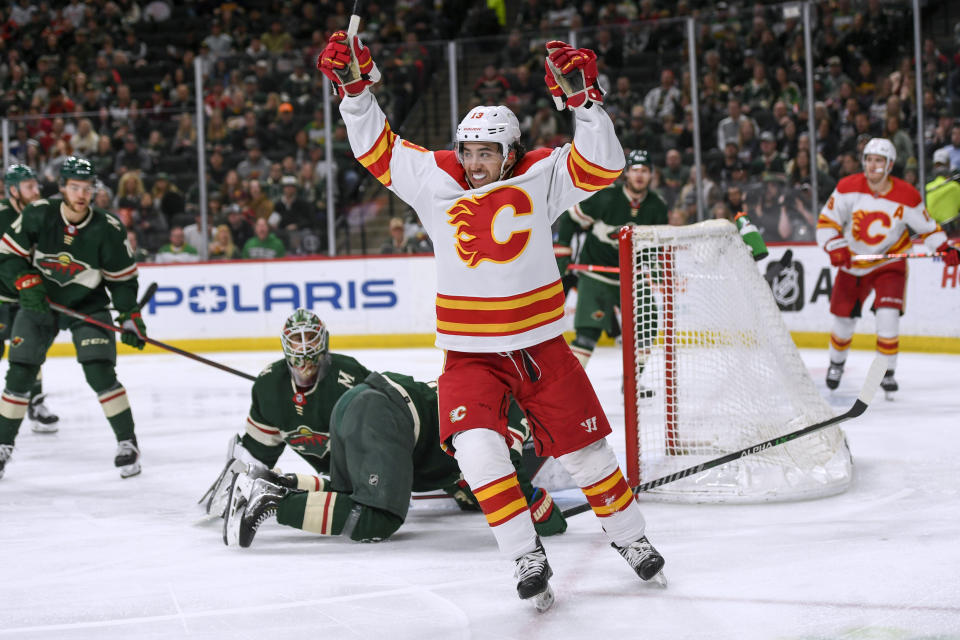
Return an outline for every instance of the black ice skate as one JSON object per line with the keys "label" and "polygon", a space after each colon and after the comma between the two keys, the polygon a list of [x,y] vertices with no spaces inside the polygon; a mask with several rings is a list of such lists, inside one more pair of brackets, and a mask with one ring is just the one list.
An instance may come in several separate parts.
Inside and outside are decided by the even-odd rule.
{"label": "black ice skate", "polygon": [[628,563],[642,580],[647,581],[653,580],[656,584],[665,587],[667,583],[662,571],[665,561],[662,556],[644,536],[622,548],[611,542],[612,547],[617,550],[620,555],[626,559]]}
{"label": "black ice skate", "polygon": [[119,441],[114,461],[115,467],[119,468],[121,477],[126,478],[134,476],[141,472],[141,466],[139,461],[140,453],[135,435],[131,439]]}
{"label": "black ice skate", "polygon": [[826,376],[826,386],[832,390],[836,389],[839,385],[843,373],[844,363],[840,363],[830,362]]}
{"label": "black ice skate", "polygon": [[58,425],[59,417],[51,412],[44,403],[45,398],[45,394],[38,394],[29,399],[27,411],[27,416],[31,423],[32,432],[44,434],[55,433],[58,431]]}
{"label": "black ice skate", "polygon": [[223,540],[226,545],[237,545],[246,548],[250,546],[260,525],[266,520],[275,515],[279,501],[290,491],[285,485],[288,479],[265,469],[255,469],[250,473],[240,473],[234,478],[224,518]]}
{"label": "black ice skate", "polygon": [[547,560],[544,549],[538,537],[536,549],[526,553],[515,560],[515,575],[518,579],[517,590],[520,599],[533,599],[534,604],[538,611],[546,611],[554,603],[554,595],[548,581],[552,575],[552,571]]}
{"label": "black ice skate", "polygon": [[886,372],[881,382],[881,388],[885,391],[885,400],[893,400],[893,393],[899,390],[898,384],[894,377],[894,370],[889,368]]}
{"label": "black ice skate", "polygon": [[12,454],[13,449],[13,445],[6,444],[2,444],[0,447],[0,478],[2,478],[4,474],[5,467],[7,462],[10,458]]}

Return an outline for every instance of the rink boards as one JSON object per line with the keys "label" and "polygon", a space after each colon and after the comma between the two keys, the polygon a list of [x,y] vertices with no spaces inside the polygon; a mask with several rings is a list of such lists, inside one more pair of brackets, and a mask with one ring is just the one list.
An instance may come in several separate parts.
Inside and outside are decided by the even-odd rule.
{"label": "rink boards", "polygon": [[[433,344],[436,280],[433,256],[367,256],[363,257],[286,259],[269,261],[238,261],[175,265],[140,264],[140,289],[155,281],[159,288],[144,313],[150,337],[188,349],[203,351],[279,348],[279,331],[287,315],[300,305],[315,310],[330,327],[333,348],[390,347],[421,347]],[[830,325],[829,300],[834,274],[825,253],[814,245],[771,245],[769,257],[757,264],[764,275],[790,248],[794,259],[774,278],[770,278],[772,290],[798,347],[826,347]],[[937,259],[926,258],[909,260],[906,312],[901,321],[901,350],[960,353],[960,273]],[[858,325],[853,348],[873,349],[875,328],[872,314],[868,312]],[[50,355],[73,354],[69,333],[61,333]],[[573,293],[568,300],[568,329],[572,329]]]}

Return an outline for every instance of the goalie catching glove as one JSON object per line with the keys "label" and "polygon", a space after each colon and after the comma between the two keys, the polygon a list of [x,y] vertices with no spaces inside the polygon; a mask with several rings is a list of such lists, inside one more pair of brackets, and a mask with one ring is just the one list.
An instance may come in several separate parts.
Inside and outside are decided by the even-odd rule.
{"label": "goalie catching glove", "polygon": [[576,49],[564,42],[554,40],[546,44],[548,55],[545,61],[545,81],[558,110],[575,108],[603,102],[603,93],[597,81],[598,74],[595,53],[588,49]]}
{"label": "goalie catching glove", "polygon": [[369,48],[362,45],[357,36],[350,38],[346,32],[341,30],[332,34],[317,61],[317,67],[337,88],[338,93],[341,98],[345,95],[354,96],[359,94],[369,85],[379,81],[381,76],[379,71],[371,56]]}
{"label": "goalie catching glove", "polygon": [[141,316],[139,308],[135,308],[129,311],[121,313],[117,318],[117,322],[123,330],[121,334],[121,341],[130,346],[142,350],[146,343],[146,328]]}
{"label": "goalie catching glove", "polygon": [[828,252],[832,266],[839,267],[850,268],[852,263],[852,254],[849,248],[847,240],[841,236],[838,236],[825,243],[824,248]]}

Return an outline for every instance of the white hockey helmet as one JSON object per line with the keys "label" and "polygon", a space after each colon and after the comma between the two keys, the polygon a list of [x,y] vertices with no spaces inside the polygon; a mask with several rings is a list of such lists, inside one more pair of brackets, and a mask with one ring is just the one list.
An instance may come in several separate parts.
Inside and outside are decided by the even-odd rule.
{"label": "white hockey helmet", "polygon": [[884,156],[887,160],[883,177],[885,178],[890,174],[897,157],[896,148],[890,140],[883,138],[873,138],[868,141],[863,150],[861,162],[865,169],[866,156],[871,154]]}
{"label": "white hockey helmet", "polygon": [[462,145],[466,142],[490,142],[499,144],[503,158],[501,173],[502,178],[506,164],[510,157],[511,150],[515,148],[521,137],[521,133],[518,119],[511,109],[503,105],[495,106],[477,106],[470,110],[457,127],[455,146],[458,160],[462,163]]}

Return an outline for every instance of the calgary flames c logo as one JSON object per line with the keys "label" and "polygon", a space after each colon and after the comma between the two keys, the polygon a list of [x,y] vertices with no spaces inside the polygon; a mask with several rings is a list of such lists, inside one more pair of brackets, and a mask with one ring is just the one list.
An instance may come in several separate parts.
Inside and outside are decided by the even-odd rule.
{"label": "calgary flames c logo", "polygon": [[858,210],[853,213],[852,220],[852,234],[854,238],[870,245],[876,245],[882,242],[886,238],[886,234],[876,235],[871,235],[870,227],[874,222],[879,222],[883,228],[888,229],[892,226],[890,217],[887,213],[880,211],[875,211],[869,212]]}
{"label": "calgary flames c logo", "polygon": [[529,229],[512,231],[507,239],[502,243],[494,237],[494,224],[500,212],[510,209],[514,218],[532,214],[532,204],[530,196],[520,188],[509,186],[494,189],[486,194],[463,198],[457,201],[447,212],[450,217],[449,223],[456,228],[454,234],[458,255],[471,269],[484,260],[499,263],[505,263],[514,260],[523,252],[531,233]]}

